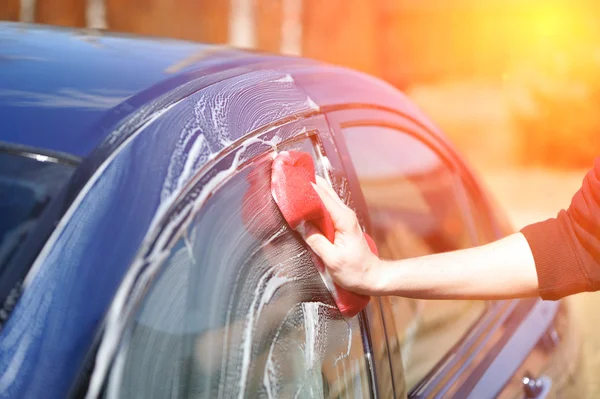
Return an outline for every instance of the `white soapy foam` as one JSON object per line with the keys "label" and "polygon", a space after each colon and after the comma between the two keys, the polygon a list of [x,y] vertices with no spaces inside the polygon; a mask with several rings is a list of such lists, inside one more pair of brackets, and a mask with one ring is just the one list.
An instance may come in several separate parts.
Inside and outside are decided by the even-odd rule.
{"label": "white soapy foam", "polygon": [[272,236],[266,241],[265,240],[265,244],[268,244],[275,240],[277,238],[283,235],[287,230],[287,226],[283,225],[275,232],[274,232]]}
{"label": "white soapy foam", "polygon": [[351,324],[347,321],[346,320],[347,336],[347,347],[346,352],[337,357],[334,362],[334,365],[337,365],[338,362],[345,359],[349,358],[351,350],[352,342],[352,328]]}
{"label": "white soapy foam", "polygon": [[[137,259],[128,270],[107,314],[105,334],[97,355],[95,368],[86,397],[96,397],[100,390],[103,378],[108,369],[111,358],[118,348],[120,338],[126,325],[127,315],[132,311],[130,303],[135,303],[137,298],[168,256],[169,249],[162,249],[174,230],[184,229],[189,223],[189,219],[182,224],[184,215],[194,214],[212,192],[235,172],[242,161],[242,155],[250,144],[257,142],[249,138],[238,150],[229,168],[219,172],[205,184],[194,203],[187,206],[192,212],[183,211],[163,229],[153,250],[145,259]],[[223,90],[213,95],[209,110],[210,116],[203,117],[208,103],[202,96],[196,104],[196,119],[201,129],[202,121],[209,122],[218,139],[218,146],[213,146],[202,133],[198,136],[189,153],[183,167],[185,178],[181,175],[175,180],[175,176],[171,175],[164,184],[167,194],[162,198],[148,229],[149,233],[156,231],[159,223],[175,201],[184,185],[192,183],[200,167],[194,158],[203,155],[207,155],[208,160],[213,160],[228,146],[234,142],[228,137],[228,132],[235,129],[229,125],[227,118],[228,102],[232,100],[225,96]],[[181,100],[157,113],[125,141],[99,168],[61,221],[65,223],[90,189],[93,183],[121,150],[151,123],[167,111],[181,102]],[[276,120],[279,114],[288,113],[292,105],[298,108],[301,104],[289,104],[289,100],[284,106],[276,109],[275,115],[268,114],[271,120]],[[245,91],[248,85],[248,78],[233,83],[228,81],[229,89],[238,85]],[[277,136],[268,141],[261,141],[276,150],[281,138]],[[304,105],[308,105],[311,110],[320,108],[308,97]],[[140,253],[147,251],[150,242],[146,239]],[[205,140],[209,150],[208,154],[203,153],[202,148]],[[170,163],[181,162],[180,157],[173,156]],[[179,149],[185,148],[185,138],[179,145]],[[58,227],[53,236],[55,241],[60,230]],[[255,120],[254,124],[264,124],[262,120]],[[189,131],[197,129],[194,124]],[[46,257],[41,255],[37,261]],[[251,79],[259,78],[251,75]]]}
{"label": "white soapy foam", "polygon": [[263,386],[265,387],[268,399],[276,398],[277,397],[274,391],[277,388],[272,381],[275,377],[276,373],[276,369],[271,357],[272,351],[273,346],[271,346],[269,356],[266,363],[265,370],[263,376]]}
{"label": "white soapy foam", "polygon": [[17,375],[17,373],[24,361],[25,357],[26,351],[31,342],[31,337],[29,334],[25,334],[23,339],[19,343],[14,355],[6,370],[4,370],[0,376],[0,395],[4,397],[6,391],[13,383]]}
{"label": "white soapy foam", "polygon": [[250,363],[252,340],[252,333],[254,329],[254,319],[257,315],[255,310],[256,304],[258,301],[260,292],[263,287],[264,282],[269,276],[268,274],[264,274],[259,281],[255,289],[252,301],[250,305],[250,309],[246,316],[246,325],[241,346],[243,351],[242,358],[240,381],[239,385],[238,398],[243,398],[245,395],[245,386],[248,375]]}
{"label": "white soapy foam", "polygon": [[273,339],[269,347],[269,352],[266,363],[265,367],[265,371],[263,375],[263,384],[267,390],[267,394],[270,399],[277,396],[273,394],[273,390],[277,387],[277,381],[274,381],[275,377],[277,373],[277,367],[273,358],[273,352],[275,348],[275,344],[278,340],[282,332],[282,329],[287,319],[289,314],[293,312],[296,308],[291,308],[287,313],[282,322],[278,327],[276,331]]}
{"label": "white soapy foam", "polygon": [[184,164],[183,169],[177,180],[177,184],[175,188],[179,188],[183,187],[185,183],[189,180],[196,171],[194,167],[198,159],[203,152],[202,150],[206,148],[207,144],[205,138],[202,134],[199,134],[197,138],[192,145],[188,153]]}
{"label": "white soapy foam", "polygon": [[32,279],[37,275],[39,268],[48,255],[51,250],[62,233],[66,225],[70,220],[75,212],[79,207],[81,203],[107,168],[118,155],[148,126],[179,103],[179,101],[155,113],[136,131],[127,138],[118,148],[114,150],[100,166],[96,170],[78,194],[71,205],[67,210],[61,219],[49,238],[27,274],[23,284],[24,291]]}
{"label": "white soapy foam", "polygon": [[311,99],[313,98],[307,97],[307,101],[309,105],[310,108],[316,111],[319,111],[320,109],[320,107]]}
{"label": "white soapy foam", "polygon": [[[327,156],[323,155],[321,155],[321,160],[324,170],[327,172],[329,172],[333,170],[332,166]],[[325,177],[331,185],[331,181],[329,179],[329,175],[330,174],[326,173],[326,177]]]}
{"label": "white soapy foam", "polygon": [[281,144],[281,139],[278,135],[273,137],[269,140],[265,140],[257,136],[254,137],[248,138],[248,139],[244,141],[244,145],[249,146],[249,145],[257,143],[267,145],[271,147],[275,152],[275,156],[277,153],[277,147],[280,142]]}
{"label": "white soapy foam", "polygon": [[274,80],[274,82],[279,83],[290,83],[294,82],[294,80],[292,76],[290,74],[286,73],[284,77],[280,78]]}
{"label": "white soapy foam", "polygon": [[[278,237],[279,237],[287,231],[287,227],[283,224],[269,239],[264,242],[264,246],[269,244]],[[224,395],[223,390],[228,387],[224,385],[226,370],[225,368],[221,368],[221,376],[220,380],[218,397],[222,397]],[[228,305],[226,313],[226,320],[231,320],[233,309],[233,304],[231,301]],[[229,328],[225,328],[224,333],[224,342],[229,342]],[[227,352],[223,351],[221,362],[221,364],[226,364],[227,360]],[[253,257],[256,252],[260,250],[258,247],[249,257],[249,258]],[[263,276],[267,275],[275,269],[271,268]],[[270,290],[272,291],[269,296],[269,300],[271,299],[270,297],[274,294],[275,290]],[[254,310],[252,306],[248,312],[253,312]],[[236,276],[236,281],[239,280],[239,274],[237,278]],[[261,309],[264,304],[263,302],[261,305]],[[259,280],[259,282],[259,288],[261,285]]]}
{"label": "white soapy foam", "polygon": [[339,297],[333,279],[326,268],[324,268],[322,272],[319,269],[319,273],[326,287],[336,301],[337,301]]}
{"label": "white soapy foam", "polygon": [[[97,364],[96,368],[98,372],[93,375],[87,397],[96,397],[101,385],[100,376],[105,374],[108,366],[108,360],[118,347],[118,339],[125,327],[126,317],[120,318],[119,315],[127,315],[126,300],[129,295],[133,298],[137,297],[134,291],[129,294],[130,288],[137,279],[137,287],[144,287],[149,277],[153,275],[167,257],[169,249],[161,250],[170,236],[170,232],[175,229],[182,228],[179,216],[175,218],[169,225],[165,227],[154,248],[154,253],[149,254],[146,260],[139,259],[131,266],[123,281],[115,297],[112,307],[107,316],[106,333],[97,355]],[[208,195],[233,174],[240,164],[242,155],[251,143],[244,143],[237,151],[233,161],[228,169],[221,171],[205,184],[197,198],[196,202],[188,206],[195,210],[201,206]],[[167,201],[160,206],[150,226],[156,225],[166,212],[171,201]],[[146,261],[149,265],[143,272],[146,277],[136,278]],[[177,215],[184,215],[188,213],[183,210]]]}
{"label": "white soapy foam", "polygon": [[[163,249],[173,230],[181,228],[181,220],[188,212],[182,211],[163,229],[152,252],[145,258],[137,258],[127,272],[116,294],[111,307],[107,315],[105,333],[96,357],[96,367],[91,379],[86,398],[97,398],[102,384],[102,379],[109,367],[111,357],[118,348],[119,339],[123,332],[129,315],[132,310],[132,304],[151,278],[158,270],[164,261],[169,257],[170,248]],[[196,202],[187,206],[193,209],[200,207],[211,192],[232,175],[239,165],[240,159],[246,147],[242,146],[237,152],[232,163],[229,168],[221,171],[205,184],[198,197]],[[170,203],[161,203],[157,212],[151,223],[150,232],[158,224],[168,210]],[[147,262],[148,266],[144,268]]]}
{"label": "white soapy foam", "polygon": [[[281,335],[286,322],[290,315],[297,311],[299,305],[302,310],[304,322],[305,336],[305,341],[303,346],[305,349],[305,369],[310,372],[321,365],[316,362],[319,362],[322,355],[319,351],[324,337],[319,337],[320,320],[319,313],[319,308],[336,309],[332,306],[321,302],[303,302],[290,309],[277,329],[270,345],[263,376],[263,385],[267,391],[267,395],[269,399],[278,397],[277,392],[279,386],[277,376],[277,359],[274,358],[274,351]],[[296,391],[296,396],[301,393],[301,386]]]}
{"label": "white soapy foam", "polygon": [[[122,378],[124,374],[123,370],[126,362],[126,355],[127,351],[122,351],[117,352],[113,365],[111,372],[111,378],[108,380],[107,395],[108,398],[119,398],[120,394],[119,390],[122,385]],[[123,340],[123,347],[129,347],[130,341],[129,343],[130,337],[126,336]],[[98,398],[99,394],[92,397],[94,398]],[[87,399],[89,396],[89,390],[86,396]]]}
{"label": "white soapy foam", "polygon": [[302,305],[304,319],[305,335],[306,342],[305,343],[305,368],[311,371],[316,364],[315,350],[317,346],[319,323],[319,304],[316,302],[304,302]]}
{"label": "white soapy foam", "polygon": [[183,240],[190,259],[192,260],[193,264],[196,264],[196,260],[193,251],[193,247],[192,245],[187,230],[183,235]]}
{"label": "white soapy foam", "polygon": [[[272,298],[275,292],[283,285],[293,280],[289,278],[281,276],[273,275],[274,268],[271,268],[262,276],[257,285],[254,292],[253,299],[250,305],[250,309],[246,316],[246,326],[244,332],[244,337],[242,342],[243,356],[240,374],[240,380],[238,397],[243,398],[245,394],[245,389],[250,367],[250,362],[252,343],[252,336],[255,326],[255,320],[259,318],[263,308]],[[255,308],[258,301],[258,309]]]}
{"label": "white soapy foam", "polygon": [[[262,311],[262,309],[266,304],[270,302],[276,292],[280,288],[285,284],[289,282],[293,282],[295,279],[284,276],[274,275],[268,280],[266,287],[265,286],[261,296],[259,305],[258,314]],[[281,267],[282,265],[280,262],[277,266]]]}

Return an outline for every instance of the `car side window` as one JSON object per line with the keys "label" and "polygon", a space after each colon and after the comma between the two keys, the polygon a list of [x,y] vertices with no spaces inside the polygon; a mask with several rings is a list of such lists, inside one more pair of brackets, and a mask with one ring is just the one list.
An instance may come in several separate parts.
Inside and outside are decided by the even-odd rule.
{"label": "car side window", "polygon": [[128,398],[307,397],[369,397],[371,391],[369,375],[358,318],[344,319],[337,309],[313,263],[312,255],[301,238],[287,226],[273,200],[270,191],[270,157],[244,167],[211,196],[167,256],[160,275],[154,282],[129,328],[113,366],[105,391],[108,397]]}
{"label": "car side window", "polygon": [[[371,222],[372,232],[382,258],[391,259],[400,259],[465,248],[476,244],[476,235],[470,227],[469,215],[462,203],[463,194],[459,176],[427,145],[408,134],[390,127],[376,126],[355,126],[343,128],[343,135],[366,202]],[[485,304],[479,301],[429,301],[395,297],[382,298],[383,314],[386,321],[392,355],[395,348],[400,350],[405,373],[406,387],[409,390],[426,375],[461,338],[483,312]]]}

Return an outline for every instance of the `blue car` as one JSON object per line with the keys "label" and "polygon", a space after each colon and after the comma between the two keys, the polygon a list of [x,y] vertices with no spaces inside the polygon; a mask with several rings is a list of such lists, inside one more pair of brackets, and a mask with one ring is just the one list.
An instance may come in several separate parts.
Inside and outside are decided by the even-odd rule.
{"label": "blue car", "polygon": [[582,385],[578,377],[579,341],[566,302],[533,299],[502,301],[430,301],[393,297],[372,298],[367,309],[351,319],[343,318],[317,272],[306,244],[284,221],[270,195],[270,165],[274,154],[288,149],[309,152],[317,170],[353,209],[385,258],[396,259],[469,247],[494,240],[513,232],[501,212],[439,129],[404,95],[382,81],[354,71],[309,60],[185,42],[5,23],[0,26],[0,397],[5,398],[296,398],[523,398],[570,397]]}

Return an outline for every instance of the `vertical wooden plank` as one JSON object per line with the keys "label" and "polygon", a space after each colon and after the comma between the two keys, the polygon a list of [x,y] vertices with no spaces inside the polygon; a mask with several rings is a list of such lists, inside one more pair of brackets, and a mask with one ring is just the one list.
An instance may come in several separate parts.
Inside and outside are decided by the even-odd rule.
{"label": "vertical wooden plank", "polygon": [[[183,37],[209,43],[227,43],[229,31],[228,30],[230,2],[225,0],[189,0],[181,3],[190,8],[191,13],[187,14],[185,9],[180,10],[182,14],[181,19],[184,24]],[[177,21],[172,21],[175,26]]]}
{"label": "vertical wooden plank", "polygon": [[228,19],[229,21],[229,29],[228,44],[241,48],[256,48],[256,33],[254,0],[229,0],[230,10]]}
{"label": "vertical wooden plank", "polygon": [[20,16],[20,0],[0,0],[0,20],[18,21]]}
{"label": "vertical wooden plank", "polygon": [[282,17],[281,36],[281,40],[280,51],[284,54],[295,55],[297,56],[302,55],[302,42],[303,20],[302,16],[303,6],[303,0],[283,0],[281,13]]}
{"label": "vertical wooden plank", "polygon": [[255,5],[255,18],[256,48],[260,50],[277,53],[280,51],[281,41],[281,32],[283,20],[282,17],[282,2],[286,0],[256,0]]}
{"label": "vertical wooden plank", "polygon": [[36,0],[35,17],[35,21],[39,23],[64,26],[77,27],[84,27],[86,22],[86,8],[87,4],[86,0]]}
{"label": "vertical wooden plank", "polygon": [[210,43],[226,43],[228,38],[228,21],[229,1],[199,0],[181,0],[176,2],[171,0],[106,0],[106,17],[109,30],[192,40]]}
{"label": "vertical wooden plank", "polygon": [[402,56],[402,37],[396,34],[397,27],[401,25],[400,11],[397,0],[377,0],[376,31],[376,36],[375,41],[377,62],[376,66],[376,75],[389,82],[397,85],[402,86],[401,71],[399,67],[399,60],[406,63]]}
{"label": "vertical wooden plank", "polygon": [[303,7],[303,55],[309,57],[328,62],[347,66],[370,73],[375,73],[377,69],[376,54],[378,45],[376,31],[377,8],[370,0],[357,0],[353,1],[341,0],[304,0]]}
{"label": "vertical wooden plank", "polygon": [[167,29],[167,19],[176,17],[170,14],[171,10],[168,7],[168,2],[160,0],[106,0],[106,17],[108,28],[112,31],[127,32],[151,35],[149,34],[162,35]]}

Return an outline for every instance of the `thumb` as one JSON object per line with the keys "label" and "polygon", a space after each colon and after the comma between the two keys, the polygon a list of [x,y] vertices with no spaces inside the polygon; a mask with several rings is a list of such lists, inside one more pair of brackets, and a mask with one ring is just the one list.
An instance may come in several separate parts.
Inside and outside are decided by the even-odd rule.
{"label": "thumb", "polygon": [[334,249],[334,246],[315,226],[308,222],[309,223],[305,223],[304,238],[306,242],[317,255],[320,258],[327,263],[327,260]]}

